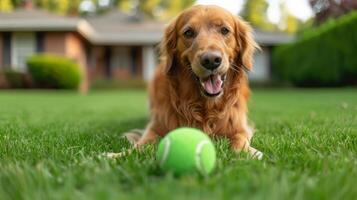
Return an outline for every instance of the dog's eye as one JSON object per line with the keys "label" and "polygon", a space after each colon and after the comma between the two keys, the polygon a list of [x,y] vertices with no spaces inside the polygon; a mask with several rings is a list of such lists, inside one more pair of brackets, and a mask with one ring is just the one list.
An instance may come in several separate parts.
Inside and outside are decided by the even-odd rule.
{"label": "dog's eye", "polygon": [[224,27],[222,27],[220,31],[222,35],[226,35],[230,32],[228,28]]}
{"label": "dog's eye", "polygon": [[188,38],[192,38],[196,35],[195,34],[194,30],[190,29],[186,29],[188,30],[185,30],[183,34],[184,36],[184,37]]}

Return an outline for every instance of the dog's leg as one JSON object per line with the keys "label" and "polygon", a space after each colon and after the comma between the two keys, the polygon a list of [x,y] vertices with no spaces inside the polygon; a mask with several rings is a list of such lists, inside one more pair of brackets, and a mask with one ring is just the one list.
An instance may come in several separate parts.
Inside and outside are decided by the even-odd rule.
{"label": "dog's leg", "polygon": [[138,142],[145,132],[145,129],[134,129],[130,131],[123,134],[123,137],[127,139],[132,145],[134,145]]}
{"label": "dog's leg", "polygon": [[263,153],[256,149],[250,146],[250,143],[249,138],[246,133],[242,132],[244,133],[238,133],[232,138],[231,143],[233,150],[238,153],[242,151],[245,152],[249,153],[250,156],[255,159],[261,160],[263,156]]}
{"label": "dog's leg", "polygon": [[149,126],[145,131],[141,138],[139,139],[135,145],[135,147],[137,147],[141,146],[145,144],[153,143],[157,140],[158,136]]}
{"label": "dog's leg", "polygon": [[261,160],[263,156],[263,153],[256,149],[250,146],[250,141],[253,136],[254,132],[254,128],[253,127],[249,125],[248,121],[245,115],[242,118],[242,122],[234,136],[230,138],[231,140],[231,145],[234,151],[238,153],[242,151],[248,153],[252,158],[256,159]]}
{"label": "dog's leg", "polygon": [[158,135],[151,129],[150,125],[149,125],[142,135],[143,136],[140,136],[143,131],[141,130],[137,130],[126,133],[124,135],[133,145],[133,147],[129,149],[119,153],[107,153],[106,156],[110,158],[115,158],[130,155],[134,149],[136,149],[143,145],[151,143],[154,143],[158,137]]}

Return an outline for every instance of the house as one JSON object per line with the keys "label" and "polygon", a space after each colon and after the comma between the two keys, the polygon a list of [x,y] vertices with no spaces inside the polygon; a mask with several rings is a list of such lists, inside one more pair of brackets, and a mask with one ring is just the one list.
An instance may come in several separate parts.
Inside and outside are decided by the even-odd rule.
{"label": "house", "polygon": [[[86,80],[92,81],[98,79],[129,79],[136,78],[148,80],[152,77],[158,59],[156,46],[160,41],[162,37],[165,25],[161,22],[146,20],[137,15],[129,15],[118,12],[111,12],[102,16],[84,18],[59,16],[45,11],[33,9],[20,9],[10,13],[0,13],[0,69],[5,68],[26,72],[26,59],[33,54],[40,53],[49,53],[62,55],[73,59],[77,61],[86,75]],[[280,33],[268,33],[262,32],[255,30],[255,38],[263,49],[255,55],[255,66],[254,71],[250,75],[252,81],[266,81],[270,79],[271,65],[271,51],[272,47],[278,44],[289,42],[293,40],[293,36]]]}

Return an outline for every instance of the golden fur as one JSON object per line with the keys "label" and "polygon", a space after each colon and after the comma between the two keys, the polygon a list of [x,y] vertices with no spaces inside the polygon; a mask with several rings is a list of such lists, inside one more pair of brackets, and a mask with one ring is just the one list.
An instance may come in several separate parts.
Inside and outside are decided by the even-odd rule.
{"label": "golden fur", "polygon": [[[222,8],[215,6],[206,6],[198,5],[183,11],[166,29],[161,46],[161,60],[153,79],[149,86],[150,104],[150,121],[142,137],[137,141],[136,147],[156,140],[175,128],[185,126],[199,128],[209,135],[227,137],[231,142],[232,147],[236,152],[245,151],[256,157],[261,158],[262,153],[251,147],[249,143],[253,133],[247,122],[247,103],[250,93],[245,70],[252,69],[252,59],[254,51],[258,47],[252,37],[252,31],[249,25],[240,19]],[[206,72],[197,61],[202,53],[211,50],[216,50],[222,53],[222,64],[219,68],[218,73],[226,74],[226,79],[222,95],[215,97],[208,97],[202,94],[197,82],[193,76],[202,77]],[[196,30],[195,37],[187,38],[181,34],[188,27]],[[221,34],[222,27],[228,28],[229,33],[225,35]]]}

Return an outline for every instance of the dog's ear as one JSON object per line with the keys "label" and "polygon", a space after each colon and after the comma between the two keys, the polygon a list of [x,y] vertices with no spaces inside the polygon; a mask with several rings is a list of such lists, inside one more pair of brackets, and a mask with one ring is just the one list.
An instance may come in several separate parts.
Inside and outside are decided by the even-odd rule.
{"label": "dog's ear", "polygon": [[253,56],[256,49],[260,49],[257,43],[254,41],[252,33],[253,31],[250,25],[238,17],[235,17],[235,36],[237,44],[236,50],[236,54],[237,56],[236,60],[238,67],[242,67],[247,71],[248,71],[252,70],[253,66]]}
{"label": "dog's ear", "polygon": [[160,49],[161,59],[163,59],[164,65],[164,72],[167,74],[172,74],[174,70],[175,60],[175,56],[177,41],[176,25],[177,19],[175,19],[166,27],[163,38],[160,45]]}

